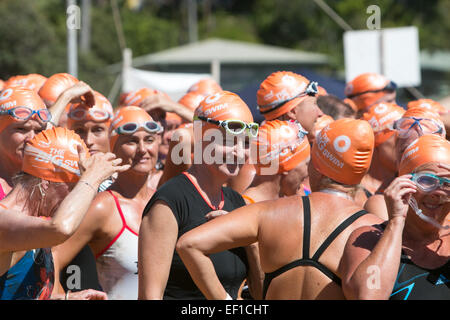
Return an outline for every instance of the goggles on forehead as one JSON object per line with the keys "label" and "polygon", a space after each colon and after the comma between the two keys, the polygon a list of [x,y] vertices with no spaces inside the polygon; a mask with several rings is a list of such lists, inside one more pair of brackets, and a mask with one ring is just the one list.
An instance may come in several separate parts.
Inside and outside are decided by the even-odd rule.
{"label": "goggles on forehead", "polygon": [[411,179],[417,186],[420,190],[426,193],[432,192],[438,188],[444,191],[450,191],[450,179],[439,177],[433,174],[429,173],[412,173]]}
{"label": "goggles on forehead", "polygon": [[[272,111],[279,108],[288,102],[300,97],[308,95],[310,96],[314,96],[319,93],[318,92],[318,83],[314,81],[312,81],[307,85],[306,90],[291,98],[284,100],[280,102],[277,102],[270,104],[262,106],[257,106],[261,114],[264,114]],[[267,107],[271,107],[267,110],[261,110],[261,108],[265,108]]]}
{"label": "goggles on forehead", "polygon": [[396,91],[397,87],[397,85],[395,82],[391,81],[384,87],[384,88],[376,90],[370,90],[354,94],[346,96],[348,97],[346,98],[352,98],[368,93],[376,93],[384,91],[391,92],[392,92]]}
{"label": "goggles on forehead", "polygon": [[142,124],[134,122],[125,123],[114,130],[118,134],[132,134],[134,133],[141,128],[150,133],[158,133],[162,132],[162,128],[157,122],[153,121],[148,121]]}
{"label": "goggles on forehead", "polygon": [[45,108],[46,109],[32,110],[31,108],[24,106],[20,106],[7,110],[2,110],[0,111],[0,115],[9,115],[19,120],[26,121],[31,118],[34,114],[37,114],[39,118],[42,122],[50,122],[52,118],[52,116],[49,110]]}
{"label": "goggles on forehead", "polygon": [[226,131],[232,134],[237,135],[242,134],[246,129],[249,136],[253,138],[257,137],[259,129],[259,125],[256,123],[247,123],[243,121],[239,120],[213,120],[213,119],[201,116],[196,116],[193,120],[199,120],[214,124],[221,127],[225,128]]}
{"label": "goggles on forehead", "polygon": [[87,109],[83,108],[75,108],[69,112],[68,117],[74,120],[79,121],[90,119],[92,119],[96,121],[106,121],[111,118],[111,115],[106,111],[98,109],[91,108]]}
{"label": "goggles on forehead", "polygon": [[397,120],[394,122],[392,128],[398,131],[400,135],[404,135],[415,126],[416,126],[421,130],[422,134],[442,134],[443,130],[442,126],[436,121],[432,119],[419,118],[413,117],[406,117]]}

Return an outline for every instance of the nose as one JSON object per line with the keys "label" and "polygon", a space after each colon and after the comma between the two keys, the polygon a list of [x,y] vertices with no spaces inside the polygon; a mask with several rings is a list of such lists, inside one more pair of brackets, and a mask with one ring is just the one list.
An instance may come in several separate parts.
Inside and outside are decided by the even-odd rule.
{"label": "nose", "polygon": [[94,143],[94,137],[93,133],[89,131],[86,135],[86,137],[85,142],[87,147],[89,147],[93,145]]}

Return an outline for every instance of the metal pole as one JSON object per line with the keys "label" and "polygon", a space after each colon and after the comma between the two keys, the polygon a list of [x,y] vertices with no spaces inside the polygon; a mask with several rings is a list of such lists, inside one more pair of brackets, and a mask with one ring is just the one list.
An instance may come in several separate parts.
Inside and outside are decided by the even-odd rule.
{"label": "metal pole", "polygon": [[91,0],[82,0],[81,17],[82,26],[81,30],[80,41],[80,50],[84,52],[88,52],[90,51],[90,47],[91,25]]}
{"label": "metal pole", "polygon": [[68,73],[72,75],[77,78],[78,76],[77,46],[77,28],[79,28],[79,24],[75,23],[81,18],[79,16],[80,12],[79,8],[76,4],[76,0],[67,0],[67,9],[66,13],[69,15],[68,18],[74,20],[70,24],[68,19],[67,26],[67,53],[68,69]]}
{"label": "metal pole", "polygon": [[197,12],[197,4],[196,0],[187,0],[188,14],[188,21],[189,41],[191,43],[196,42],[198,41]]}

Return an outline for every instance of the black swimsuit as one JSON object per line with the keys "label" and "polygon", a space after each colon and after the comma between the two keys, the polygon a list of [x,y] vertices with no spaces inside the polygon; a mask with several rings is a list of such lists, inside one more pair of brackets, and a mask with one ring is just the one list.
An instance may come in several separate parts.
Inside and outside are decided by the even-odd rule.
{"label": "black swimsuit", "polygon": [[283,273],[298,266],[312,266],[318,269],[338,285],[341,286],[341,279],[328,268],[318,261],[325,250],[329,247],[333,240],[337,238],[337,236],[360,217],[368,213],[367,211],[361,210],[353,214],[339,225],[326,239],[311,258],[309,253],[310,245],[311,221],[310,202],[307,196],[302,196],[304,217],[303,226],[303,254],[302,258],[291,262],[270,273],[266,273],[265,276],[263,290],[263,299],[265,299],[268,288],[273,279]]}

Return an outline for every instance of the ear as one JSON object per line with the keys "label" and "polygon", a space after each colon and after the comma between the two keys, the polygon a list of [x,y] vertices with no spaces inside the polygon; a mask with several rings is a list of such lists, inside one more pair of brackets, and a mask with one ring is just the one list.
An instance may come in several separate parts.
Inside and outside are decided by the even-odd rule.
{"label": "ear", "polygon": [[289,111],[283,115],[286,118],[284,119],[282,120],[294,120],[298,119],[296,117],[296,112],[297,108],[295,107],[293,108]]}

